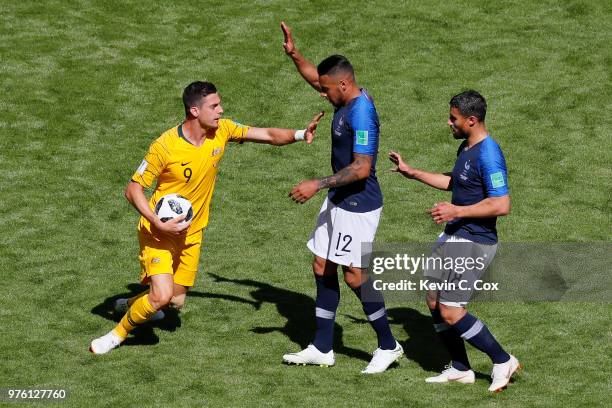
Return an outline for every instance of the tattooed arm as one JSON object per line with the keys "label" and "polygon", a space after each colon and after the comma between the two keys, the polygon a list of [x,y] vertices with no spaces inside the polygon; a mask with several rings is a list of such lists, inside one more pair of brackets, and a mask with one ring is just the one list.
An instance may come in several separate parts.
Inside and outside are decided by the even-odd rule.
{"label": "tattooed arm", "polygon": [[318,180],[319,182],[319,189],[332,188],[343,186],[359,180],[366,179],[369,175],[372,162],[373,156],[362,154],[354,154],[354,161],[348,166],[342,169],[335,174]]}
{"label": "tattooed arm", "polygon": [[369,175],[372,164],[373,156],[354,153],[354,158],[353,162],[333,175],[319,179],[305,180],[293,188],[289,195],[295,202],[304,203],[316,194],[319,190],[329,188],[341,187],[360,180],[366,179]]}

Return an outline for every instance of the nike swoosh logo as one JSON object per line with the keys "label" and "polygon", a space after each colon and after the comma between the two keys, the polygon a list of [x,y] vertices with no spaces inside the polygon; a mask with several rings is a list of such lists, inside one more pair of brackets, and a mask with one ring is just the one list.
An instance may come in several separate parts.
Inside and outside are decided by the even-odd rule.
{"label": "nike swoosh logo", "polygon": [[334,255],[338,257],[345,256],[346,254],[345,253],[343,254],[334,253],[336,254]]}
{"label": "nike swoosh logo", "polygon": [[190,163],[192,162],[185,162],[183,163],[182,161],[181,166],[185,166]]}

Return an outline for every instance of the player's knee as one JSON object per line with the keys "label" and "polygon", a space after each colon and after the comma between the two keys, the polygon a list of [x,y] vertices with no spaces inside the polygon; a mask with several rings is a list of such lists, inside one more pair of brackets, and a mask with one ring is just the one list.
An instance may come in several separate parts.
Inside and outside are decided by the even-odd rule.
{"label": "player's knee", "polygon": [[345,273],[344,276],[344,280],[347,285],[352,289],[356,289],[360,287],[362,283],[361,281],[361,277],[355,274],[351,273]]}
{"label": "player's knee", "polygon": [[169,306],[174,309],[179,310],[183,308],[185,304],[186,297],[185,293],[180,295],[176,295],[171,298]]}
{"label": "player's knee", "polygon": [[313,273],[317,276],[323,276],[325,272],[326,260],[315,256],[312,265]]}
{"label": "player's knee", "polygon": [[151,291],[149,295],[149,301],[155,309],[160,309],[168,305],[171,301],[173,295],[171,290],[165,290],[161,290]]}
{"label": "player's knee", "polygon": [[429,309],[432,310],[436,309],[436,303],[437,303],[435,299],[433,300],[428,297],[426,299],[426,303]]}
{"label": "player's knee", "polygon": [[364,275],[362,269],[351,266],[343,266],[342,268],[344,275],[344,280],[347,285],[352,289],[357,289],[367,280],[367,276]]}
{"label": "player's knee", "polygon": [[429,294],[431,293],[427,293],[426,296],[426,303],[429,309],[432,310],[436,309],[437,305],[437,297],[434,295]]}
{"label": "player's knee", "polygon": [[465,309],[458,307],[447,306],[442,304],[440,304],[439,308],[441,316],[445,323],[452,325],[456,323],[462,318],[465,313]]}

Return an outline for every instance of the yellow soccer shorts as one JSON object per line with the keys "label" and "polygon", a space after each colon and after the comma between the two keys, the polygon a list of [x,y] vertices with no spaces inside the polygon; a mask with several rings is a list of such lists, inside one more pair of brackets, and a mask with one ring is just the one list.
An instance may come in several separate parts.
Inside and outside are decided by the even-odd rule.
{"label": "yellow soccer shorts", "polygon": [[138,233],[140,245],[140,251],[139,258],[141,267],[140,280],[142,284],[148,283],[151,276],[161,274],[172,274],[174,283],[184,286],[190,287],[194,285],[199,263],[202,238],[203,234],[201,230],[195,233],[185,236],[172,237],[164,235],[159,237],[153,234],[144,228],[139,228]]}

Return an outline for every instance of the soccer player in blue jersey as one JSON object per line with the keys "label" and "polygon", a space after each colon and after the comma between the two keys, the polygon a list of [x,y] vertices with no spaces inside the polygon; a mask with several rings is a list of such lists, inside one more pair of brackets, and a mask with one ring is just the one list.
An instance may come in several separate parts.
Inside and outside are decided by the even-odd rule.
{"label": "soccer player in blue jersey", "polygon": [[337,272],[339,264],[342,269],[345,281],[361,301],[363,309],[378,338],[378,345],[369,364],[362,372],[368,374],[383,372],[403,354],[403,349],[393,336],[388,323],[384,301],[381,292],[373,289],[372,283],[362,271],[361,246],[374,240],[382,208],[383,200],[375,170],[379,133],[379,120],[373,101],[366,91],[357,85],[351,64],[344,56],[336,55],[326,58],[316,67],[299,53],[294,44],[290,30],[285,24],[281,23],[285,39],[283,47],[304,79],[335,107],[331,132],[332,145],[331,160],[333,175],[322,178],[303,181],[292,189],[290,196],[295,202],[304,203],[321,190],[328,189],[328,193],[320,211],[317,224],[306,246],[314,253],[313,270],[317,290],[315,311],[317,327],[313,343],[300,352],[283,355],[283,360],[288,363],[302,364],[333,365],[335,360],[332,348],[334,323],[340,295]]}
{"label": "soccer player in blue jersey", "polygon": [[[470,90],[454,96],[450,102],[450,113],[448,123],[455,139],[464,139],[458,150],[456,164],[451,172],[442,174],[431,173],[411,167],[403,161],[399,153],[391,151],[388,156],[396,166],[393,170],[410,179],[414,179],[440,190],[452,191],[452,203],[444,202],[438,203],[428,211],[436,224],[447,223],[444,232],[440,235],[434,252],[440,255],[469,255],[479,254],[491,262],[496,250],[498,240],[496,226],[496,218],[510,213],[510,200],[505,159],[499,146],[490,136],[485,125],[486,101],[478,92]],[[503,349],[483,322],[468,312],[466,308],[470,293],[452,289],[427,292],[427,304],[433,317],[434,327],[442,342],[449,352],[452,362],[440,375],[425,380],[431,383],[442,383],[453,381],[464,383],[474,383],[476,377],[470,366],[465,347],[464,340],[490,357],[493,363],[491,392],[499,392],[507,385],[511,377],[520,367],[518,360]],[[486,267],[468,271],[447,271],[447,279],[460,277],[467,281],[465,286],[470,286],[485,271]]]}

